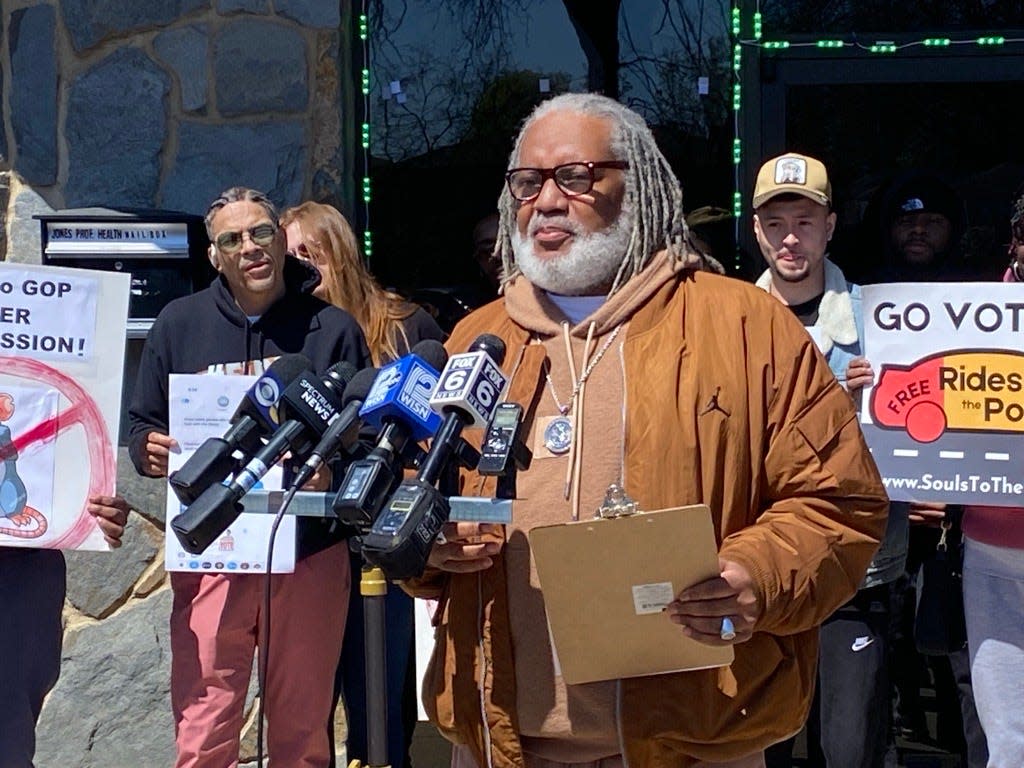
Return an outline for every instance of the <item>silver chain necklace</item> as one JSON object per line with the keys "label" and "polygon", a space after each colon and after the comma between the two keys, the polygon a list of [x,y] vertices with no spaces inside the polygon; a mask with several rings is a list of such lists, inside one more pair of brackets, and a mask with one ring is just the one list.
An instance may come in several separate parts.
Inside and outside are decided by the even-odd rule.
{"label": "silver chain necklace", "polygon": [[560,415],[551,420],[544,429],[543,438],[545,447],[553,454],[559,455],[567,453],[572,446],[573,434],[573,422],[569,414],[582,388],[617,336],[622,327],[620,323],[612,332],[604,343],[589,362],[574,386],[568,403],[563,404],[559,398],[550,375],[550,364],[546,367],[545,376],[551,396]]}
{"label": "silver chain necklace", "polygon": [[616,338],[622,326],[621,324],[615,328],[587,366],[573,388],[568,404],[562,404],[558,396],[550,375],[550,365],[548,365],[545,374],[551,395],[560,414],[565,417],[569,412],[582,387]]}

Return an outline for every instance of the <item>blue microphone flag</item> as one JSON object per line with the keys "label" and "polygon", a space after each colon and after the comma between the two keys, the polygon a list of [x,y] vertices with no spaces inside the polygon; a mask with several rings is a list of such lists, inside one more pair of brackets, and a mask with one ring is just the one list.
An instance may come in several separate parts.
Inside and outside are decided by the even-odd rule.
{"label": "blue microphone flag", "polygon": [[366,423],[379,428],[385,420],[399,420],[411,427],[411,436],[416,442],[433,436],[441,423],[441,418],[430,409],[430,396],[438,383],[438,371],[417,355],[408,354],[381,368],[358,414]]}

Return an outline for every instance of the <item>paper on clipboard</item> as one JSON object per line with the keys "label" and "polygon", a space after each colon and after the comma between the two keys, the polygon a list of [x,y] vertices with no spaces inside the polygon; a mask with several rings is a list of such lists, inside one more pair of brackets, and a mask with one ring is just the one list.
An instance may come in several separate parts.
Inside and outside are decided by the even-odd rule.
{"label": "paper on clipboard", "polygon": [[685,587],[719,575],[717,549],[708,506],[694,505],[609,519],[599,519],[533,528],[529,534],[556,652],[565,682],[575,684],[729,665],[734,657],[732,646],[708,646],[686,637],[660,610]]}

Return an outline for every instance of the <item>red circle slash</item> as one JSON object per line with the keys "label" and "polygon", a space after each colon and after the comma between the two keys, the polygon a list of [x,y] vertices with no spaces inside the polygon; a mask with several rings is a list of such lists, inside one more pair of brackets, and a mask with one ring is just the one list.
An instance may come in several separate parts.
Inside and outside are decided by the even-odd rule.
{"label": "red circle slash", "polygon": [[70,527],[57,539],[50,544],[51,548],[72,549],[80,545],[95,527],[92,516],[88,514],[89,497],[110,492],[115,487],[116,469],[111,440],[102,415],[95,401],[79,384],[66,374],[36,360],[17,357],[4,357],[3,362],[3,374],[46,384],[56,389],[70,402],[70,406],[52,418],[39,424],[14,439],[14,445],[19,452],[26,446],[55,437],[78,423],[84,428],[89,460],[90,477],[88,491],[78,516]]}

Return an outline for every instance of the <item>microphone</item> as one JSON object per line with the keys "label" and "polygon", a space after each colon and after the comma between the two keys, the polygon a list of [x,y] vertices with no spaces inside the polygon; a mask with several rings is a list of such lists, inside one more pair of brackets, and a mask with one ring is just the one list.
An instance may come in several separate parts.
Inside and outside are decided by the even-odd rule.
{"label": "microphone", "polygon": [[505,343],[499,338],[490,334],[481,334],[472,344],[469,351],[449,358],[430,401],[431,408],[444,416],[444,420],[417,477],[433,485],[451,457],[458,449],[458,441],[464,427],[486,426],[497,408],[508,382],[500,368],[505,356]]}
{"label": "microphone", "polygon": [[476,339],[468,352],[450,357],[440,376],[438,386],[430,398],[431,409],[444,415],[444,420],[416,477],[401,483],[363,541],[363,554],[366,560],[381,567],[389,579],[402,579],[421,574],[436,537],[450,513],[449,502],[434,485],[454,454],[465,464],[476,464],[467,460],[461,433],[464,427],[489,422],[507,385],[507,379],[499,367],[505,356],[505,344],[496,336],[485,334]]}
{"label": "microphone", "polygon": [[330,424],[304,464],[296,474],[291,486],[300,489],[315,473],[324,462],[329,460],[342,449],[351,454],[358,443],[359,433],[363,423],[361,416],[361,408],[377,376],[377,369],[371,367],[359,371],[350,381],[344,392],[344,408]]}
{"label": "microphone", "polygon": [[282,423],[266,443],[231,481],[209,486],[187,509],[172,520],[171,527],[184,549],[193,554],[201,553],[235,520],[242,510],[238,502],[289,450],[297,457],[305,457],[315,440],[324,433],[342,409],[342,393],[355,372],[355,367],[345,361],[334,365],[320,378],[306,370],[285,388],[277,405]]}
{"label": "microphone", "polygon": [[499,368],[505,357],[505,343],[499,338],[491,334],[482,334],[475,340],[466,353],[458,354],[450,357],[440,377],[438,386],[430,398],[430,406],[437,412],[443,415],[458,414],[465,426],[484,426],[489,421],[507,384],[507,379]]}
{"label": "microphone", "polygon": [[268,437],[278,425],[278,414],[276,406],[282,391],[311,366],[310,360],[302,354],[285,354],[273,362],[259,379],[249,388],[231,419],[231,425],[222,438],[212,437],[205,440],[181,468],[170,474],[168,480],[179,501],[186,506],[194,502],[202,492],[238,469],[239,462],[234,455],[236,451],[249,458],[263,446],[261,438]]}
{"label": "microphone", "polygon": [[361,410],[361,415],[367,424],[381,429],[390,423],[401,423],[415,441],[431,437],[436,431],[442,420],[430,409],[430,397],[438,382],[439,377],[438,370],[444,366],[448,356],[442,344],[435,340],[423,340],[416,344],[408,354],[381,368],[372,388]]}
{"label": "microphone", "polygon": [[481,445],[480,458],[475,470],[481,475],[504,478],[518,469],[527,470],[532,460],[532,452],[522,441],[521,432],[523,428],[522,420],[523,410],[522,406],[515,403],[503,402],[498,405],[488,426]]}
{"label": "microphone", "polygon": [[411,464],[411,459],[405,455],[406,447],[433,435],[441,421],[440,417],[429,408],[429,397],[438,382],[437,369],[444,366],[447,355],[442,345],[434,340],[424,340],[415,345],[410,353],[382,368],[362,406],[360,414],[366,423],[381,428],[377,443],[368,456],[350,464],[332,506],[335,513],[341,521],[361,531],[368,529],[401,478],[402,467]]}

